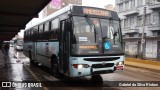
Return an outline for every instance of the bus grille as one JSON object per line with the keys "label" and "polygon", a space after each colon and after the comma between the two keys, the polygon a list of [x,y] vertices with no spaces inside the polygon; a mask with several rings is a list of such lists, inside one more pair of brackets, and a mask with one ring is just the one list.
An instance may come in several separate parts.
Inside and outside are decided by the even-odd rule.
{"label": "bus grille", "polygon": [[102,68],[109,67],[113,67],[114,65],[114,63],[105,63],[107,64],[102,65],[104,64],[94,64],[93,63],[92,68]]}
{"label": "bus grille", "polygon": [[106,58],[84,58],[85,61],[91,61],[95,62],[108,61],[113,61],[121,58],[119,57],[110,57]]}

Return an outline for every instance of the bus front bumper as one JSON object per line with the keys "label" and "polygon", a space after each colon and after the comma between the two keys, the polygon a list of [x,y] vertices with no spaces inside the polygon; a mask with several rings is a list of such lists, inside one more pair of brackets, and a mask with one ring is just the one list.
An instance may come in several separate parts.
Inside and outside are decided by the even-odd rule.
{"label": "bus front bumper", "polygon": [[108,61],[102,62],[97,62],[99,63],[95,62],[91,62],[80,60],[74,60],[73,62],[73,59],[71,63],[70,61],[70,77],[76,77],[87,76],[101,74],[111,73],[115,71],[123,71],[124,67],[124,61],[122,60],[113,61],[109,62]]}
{"label": "bus front bumper", "polygon": [[102,68],[93,68],[89,67],[91,68],[77,69],[77,70],[73,68],[74,69],[72,69],[74,73],[73,73],[69,76],[74,77],[87,76],[91,75],[95,75],[102,74],[111,73],[117,71],[115,72],[119,71],[117,72],[122,71],[123,71],[124,67],[125,66],[112,66],[114,67]]}

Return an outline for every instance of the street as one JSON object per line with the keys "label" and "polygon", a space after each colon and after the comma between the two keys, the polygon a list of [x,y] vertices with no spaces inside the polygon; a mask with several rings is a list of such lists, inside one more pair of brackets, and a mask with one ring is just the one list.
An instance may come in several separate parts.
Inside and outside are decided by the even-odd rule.
{"label": "street", "polygon": [[[134,90],[148,90],[152,89],[155,90],[159,90],[160,88],[160,87],[143,87],[143,85],[138,87],[130,87],[126,86],[122,87],[111,85],[109,84],[116,84],[116,81],[119,81],[123,83],[127,83],[127,81],[131,82],[132,81],[145,81],[149,82],[154,81],[160,81],[160,71],[146,69],[128,66],[125,66],[125,70],[122,72],[118,72],[114,73],[106,74],[101,75],[101,77],[97,77],[97,82],[99,82],[95,84],[90,82],[92,82],[92,81],[91,77],[88,76],[84,78],[80,78],[75,80],[69,79],[67,80],[69,81],[63,81],[52,76],[50,72],[49,68],[43,67],[45,66],[31,65],[29,63],[29,59],[23,55],[23,51],[18,51],[18,58],[17,58],[14,56],[15,54],[14,50],[11,46],[9,53],[9,58],[7,62],[4,63],[8,63],[5,70],[4,68],[2,71],[4,73],[0,75],[0,80],[2,81],[6,80],[13,81],[41,81],[43,88],[36,88],[36,90],[54,90],[52,89],[58,90],[56,89],[63,90],[109,90],[129,90],[127,89]],[[25,90],[21,88],[20,88],[14,88],[11,90]],[[30,90],[32,90],[32,88],[25,88],[25,89]],[[47,85],[50,83],[52,83],[51,85]],[[3,75],[8,75],[7,77]],[[7,69],[8,67],[8,71]]]}

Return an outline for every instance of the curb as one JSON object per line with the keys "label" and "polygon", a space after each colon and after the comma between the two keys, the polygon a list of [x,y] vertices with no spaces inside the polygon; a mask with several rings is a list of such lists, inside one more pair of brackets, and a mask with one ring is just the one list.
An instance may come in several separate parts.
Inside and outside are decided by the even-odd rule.
{"label": "curb", "polygon": [[158,70],[160,70],[160,62],[159,61],[149,60],[143,60],[135,58],[130,58],[126,57],[125,60],[125,64],[131,66],[139,67],[144,68]]}
{"label": "curb", "polygon": [[160,66],[160,62],[159,61],[151,60],[143,60],[135,58],[127,58],[126,56],[125,60],[130,62],[134,62],[146,64],[153,65]]}

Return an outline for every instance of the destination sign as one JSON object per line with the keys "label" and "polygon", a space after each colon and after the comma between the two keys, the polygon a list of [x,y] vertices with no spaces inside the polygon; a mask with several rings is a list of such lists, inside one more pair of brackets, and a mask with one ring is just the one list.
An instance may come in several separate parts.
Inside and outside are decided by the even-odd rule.
{"label": "destination sign", "polygon": [[97,49],[97,46],[92,45],[90,46],[79,46],[80,49]]}
{"label": "destination sign", "polygon": [[103,16],[110,16],[108,12],[109,11],[97,9],[91,8],[83,8],[83,13],[86,14],[94,15]]}

